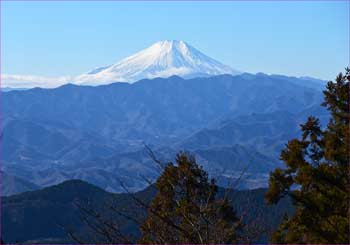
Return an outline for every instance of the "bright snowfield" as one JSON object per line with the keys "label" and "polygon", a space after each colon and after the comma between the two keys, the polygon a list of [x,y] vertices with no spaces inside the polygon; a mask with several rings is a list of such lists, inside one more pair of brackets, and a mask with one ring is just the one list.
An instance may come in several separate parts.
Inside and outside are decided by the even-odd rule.
{"label": "bright snowfield", "polygon": [[189,78],[203,76],[208,76],[224,74],[239,74],[239,72],[207,56],[185,42],[183,41],[168,40],[157,42],[151,46],[110,66],[97,68],[87,73],[80,75],[74,81],[79,84],[90,85],[96,85],[107,84],[113,82],[127,82],[132,83],[144,78],[167,77],[174,75],[180,76],[184,78]]}

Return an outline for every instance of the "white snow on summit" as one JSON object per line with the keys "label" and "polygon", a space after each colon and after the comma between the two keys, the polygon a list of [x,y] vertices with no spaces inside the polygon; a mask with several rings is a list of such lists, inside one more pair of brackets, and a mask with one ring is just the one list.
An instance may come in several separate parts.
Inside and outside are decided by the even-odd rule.
{"label": "white snow on summit", "polygon": [[160,41],[145,49],[133,55],[126,58],[115,64],[109,66],[97,68],[89,72],[76,77],[75,81],[80,84],[96,85],[105,84],[113,82],[127,82],[131,83],[145,78],[166,77],[177,75],[186,78],[201,76],[207,76],[223,74],[238,74],[241,73],[205,55],[193,47],[182,41],[167,40],[165,41]]}

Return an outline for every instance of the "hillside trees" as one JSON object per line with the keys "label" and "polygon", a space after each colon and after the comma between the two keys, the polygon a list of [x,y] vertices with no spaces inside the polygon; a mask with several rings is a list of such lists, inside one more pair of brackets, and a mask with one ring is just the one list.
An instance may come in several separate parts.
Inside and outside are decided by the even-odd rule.
{"label": "hillside trees", "polygon": [[330,112],[331,117],[326,128],[322,129],[317,118],[309,117],[306,123],[301,126],[302,135],[301,139],[294,139],[288,142],[285,149],[281,153],[281,159],[286,165],[285,169],[278,168],[270,174],[269,189],[266,195],[266,200],[270,203],[276,203],[284,196],[289,195],[292,199],[297,212],[292,216],[286,217],[272,237],[272,243],[333,243],[346,244],[350,243],[349,236],[350,232],[349,227],[350,209],[349,205],[350,197],[350,166],[349,156],[350,152],[349,121],[349,95],[350,68],[347,68],[345,74],[340,73],[334,82],[329,81],[324,92],[325,100],[323,104]]}
{"label": "hillside trees", "polygon": [[[182,152],[177,155],[175,164],[171,162],[166,164],[160,162],[149,148],[150,156],[160,167],[161,173],[155,183],[145,179],[150,185],[149,189],[152,190],[149,197],[141,197],[131,192],[121,183],[125,191],[131,199],[127,210],[106,205],[106,210],[111,208],[108,216],[104,214],[85,203],[76,203],[77,207],[81,214],[82,220],[91,232],[90,236],[82,239],[79,235],[63,227],[71,239],[80,244],[89,243],[92,239],[97,243],[135,243],[138,239],[138,243],[151,244],[178,244],[182,243],[193,244],[228,244],[243,242],[249,242],[260,237],[263,233],[261,227],[255,223],[243,225],[241,221],[245,216],[237,216],[233,207],[230,192],[219,192],[215,179],[209,179],[208,174],[197,163],[193,156]],[[134,234],[127,234],[119,219],[123,219],[133,222],[140,228],[141,236]]]}
{"label": "hillside trees", "polygon": [[140,240],[141,243],[163,244],[167,243],[174,244],[184,243],[191,244],[204,244],[215,243],[219,244],[226,243],[236,243],[239,238],[239,233],[242,228],[241,223],[227,198],[217,199],[216,196],[218,189],[214,179],[209,180],[207,173],[196,163],[195,158],[180,152],[176,159],[176,165],[171,163],[167,165],[155,184],[158,192],[148,208],[148,216],[141,226],[142,236]]}

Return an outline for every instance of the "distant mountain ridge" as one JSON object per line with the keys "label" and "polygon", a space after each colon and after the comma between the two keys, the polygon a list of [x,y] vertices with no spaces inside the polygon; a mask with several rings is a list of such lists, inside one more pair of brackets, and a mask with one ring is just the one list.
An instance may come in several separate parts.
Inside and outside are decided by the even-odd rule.
{"label": "distant mountain ridge", "polygon": [[21,91],[11,91],[2,94],[3,169],[7,174],[19,177],[41,187],[59,183],[65,180],[75,178],[86,180],[114,193],[122,191],[118,179],[124,180],[129,188],[136,191],[144,188],[146,184],[142,177],[153,179],[159,174],[144,148],[145,144],[149,145],[161,159],[166,162],[174,159],[176,153],[181,150],[186,150],[195,154],[211,175],[230,177],[241,173],[245,167],[249,166],[250,179],[243,187],[250,188],[266,186],[269,171],[280,164],[278,157],[279,151],[290,138],[297,137],[298,126],[311,114],[326,119],[328,114],[320,105],[322,101],[322,85],[314,83],[303,86],[307,80],[284,76],[254,75],[245,73],[237,76],[224,75],[186,79],[176,76],[166,78],[144,79],[132,84],[118,83],[93,87],[68,84],[55,89],[44,89],[38,88]]}
{"label": "distant mountain ridge", "polygon": [[1,183],[0,182],[1,188],[1,196],[7,196],[29,191],[35,190],[40,188],[40,187],[26,180],[20,178],[16,176],[9,175],[1,171],[0,173]]}

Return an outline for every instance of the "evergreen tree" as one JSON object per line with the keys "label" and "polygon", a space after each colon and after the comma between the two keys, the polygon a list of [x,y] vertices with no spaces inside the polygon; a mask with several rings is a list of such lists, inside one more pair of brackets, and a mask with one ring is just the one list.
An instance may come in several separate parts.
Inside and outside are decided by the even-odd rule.
{"label": "evergreen tree", "polygon": [[350,243],[349,238],[350,233],[349,226],[350,210],[349,206],[350,198],[350,188],[349,184],[350,170],[349,154],[350,150],[349,123],[350,113],[349,100],[350,92],[349,88],[350,70],[348,67],[344,76],[341,72],[337,77],[335,82],[329,81],[324,92],[325,100],[323,104],[330,112],[330,121],[324,130],[320,128],[319,120],[314,117],[309,117],[306,123],[301,125],[302,135],[300,140],[296,139],[289,141],[286,147],[281,153],[281,158],[286,166],[285,170],[279,168],[270,174],[269,189],[265,197],[269,203],[277,203],[282,196],[289,195],[292,199],[295,209],[295,214],[290,217],[286,217],[272,237],[272,243],[319,243],[346,244]]}
{"label": "evergreen tree", "polygon": [[214,179],[208,180],[208,175],[202,168],[198,166],[194,158],[183,153],[179,153],[176,160],[177,166],[171,163],[165,167],[164,171],[157,181],[156,185],[158,192],[156,196],[152,201],[149,207],[148,216],[141,227],[142,235],[140,242],[144,243],[163,244],[167,243],[174,244],[185,243],[189,244],[230,243],[236,243],[238,238],[238,233],[241,228],[240,220],[236,216],[232,207],[226,198],[220,199],[216,199],[216,195],[218,188],[215,183]]}

